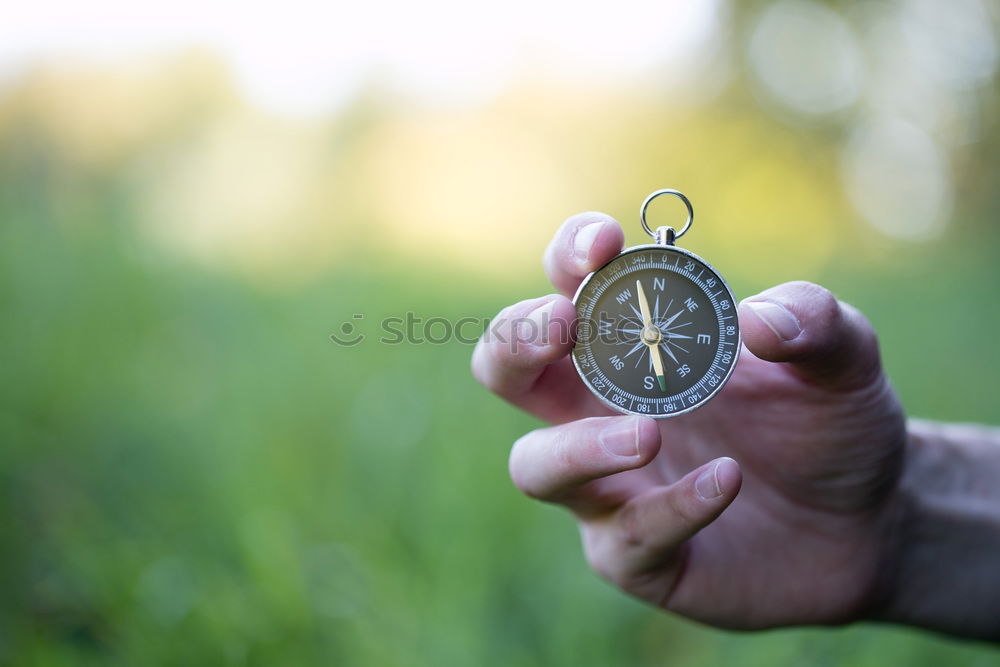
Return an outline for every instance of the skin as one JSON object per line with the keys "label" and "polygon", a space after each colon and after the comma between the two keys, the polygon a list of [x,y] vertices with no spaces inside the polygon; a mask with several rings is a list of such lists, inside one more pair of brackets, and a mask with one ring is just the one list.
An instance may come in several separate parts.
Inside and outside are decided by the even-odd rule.
{"label": "skin", "polygon": [[[926,428],[916,444],[899,402],[882,369],[876,335],[866,318],[823,288],[806,282],[784,283],[740,303],[739,318],[745,347],[729,383],[711,402],[686,416],[661,421],[612,413],[585,388],[568,357],[573,342],[563,334],[576,317],[570,298],[583,278],[622,250],[623,236],[619,223],[600,213],[585,213],[566,220],[545,253],[544,268],[560,293],[518,303],[499,313],[492,335],[480,341],[471,360],[474,377],[502,398],[552,424],[518,439],[510,455],[510,474],[516,486],[530,497],[566,506],[579,522],[585,554],[593,569],[623,590],[654,605],[715,626],[750,630],[796,624],[838,624],[865,618],[895,620],[970,636],[994,637],[997,615],[956,622],[947,605],[966,608],[977,592],[974,580],[961,600],[949,600],[947,576],[938,586],[938,598],[901,604],[901,589],[928,576],[921,539],[946,552],[933,555],[935,564],[961,557],[941,546],[934,533],[916,536],[922,479],[937,475],[927,462],[941,456]],[[549,336],[528,336],[513,323],[533,315]],[[938,476],[945,500],[968,497]],[[946,532],[962,532],[961,512],[954,512]],[[984,601],[999,597],[979,590]]]}

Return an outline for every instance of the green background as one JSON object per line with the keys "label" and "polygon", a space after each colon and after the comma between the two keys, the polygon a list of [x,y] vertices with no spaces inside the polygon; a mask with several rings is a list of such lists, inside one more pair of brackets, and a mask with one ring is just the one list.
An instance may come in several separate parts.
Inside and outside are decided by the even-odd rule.
{"label": "green background", "polygon": [[[48,88],[32,75],[3,89],[0,124],[0,661],[21,665],[138,664],[397,665],[987,665],[1000,660],[993,647],[873,623],[835,629],[792,629],[749,634],[718,631],[651,610],[610,588],[586,568],[570,516],[519,496],[506,477],[506,456],[513,440],[540,424],[486,393],[467,372],[472,346],[464,342],[379,344],[383,317],[489,318],[506,304],[549,291],[537,260],[561,215],[602,207],[625,222],[630,244],[643,241],[633,217],[641,198],[656,187],[688,188],[700,216],[684,245],[716,265],[740,299],[783,280],[806,279],[823,284],[867,313],[879,332],[888,371],[911,416],[1000,424],[998,230],[996,87],[981,91],[982,133],[953,163],[957,202],[944,235],[922,243],[886,240],[853,216],[839,191],[800,205],[836,220],[825,232],[773,222],[789,193],[756,189],[742,220],[712,215],[716,194],[728,190],[732,169],[757,163],[757,144],[820,191],[833,190],[840,125],[792,122],[759,106],[743,77],[698,114],[678,116],[669,100],[624,97],[604,116],[587,117],[549,151],[579,175],[572,190],[537,203],[540,214],[525,227],[480,226],[455,261],[428,246],[388,249],[379,217],[367,214],[363,197],[318,208],[342,235],[317,241],[338,251],[296,272],[297,249],[273,264],[201,257],[160,242],[143,221],[150,204],[145,175],[199,147],[201,129],[242,104],[199,65],[164,78],[186,80],[170,113],[146,132],[121,142],[99,124],[84,133],[113,148],[92,160],[61,132],[75,112],[58,91],[117,86],[81,77]],[[373,95],[319,126],[319,171],[343,175],[382,127],[408,117],[391,96]],[[545,124],[565,111],[556,93],[539,100],[521,92],[489,109],[519,122]],[[568,147],[583,144],[584,156],[633,156],[626,169],[582,165]],[[490,269],[493,241],[518,244],[519,260]],[[330,341],[344,322],[354,322],[367,340],[350,348]],[[604,122],[632,113],[649,118],[634,129]],[[822,259],[802,261],[802,242],[815,238]],[[727,169],[700,171],[691,167],[722,155]],[[376,193],[384,184],[357,180],[348,191]]]}

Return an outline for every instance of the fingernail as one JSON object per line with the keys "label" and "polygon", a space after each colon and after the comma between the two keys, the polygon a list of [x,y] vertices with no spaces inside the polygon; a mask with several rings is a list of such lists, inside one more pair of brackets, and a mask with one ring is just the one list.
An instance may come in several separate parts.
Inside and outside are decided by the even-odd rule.
{"label": "fingernail", "polygon": [[590,250],[597,236],[607,223],[605,222],[594,222],[581,227],[577,232],[574,238],[573,247],[574,253],[577,259],[585,262],[589,256]]}
{"label": "fingernail", "polygon": [[695,483],[695,488],[698,495],[702,500],[711,500],[719,497],[722,493],[718,477],[718,471],[721,461],[716,463],[700,474]]}
{"label": "fingernail", "polygon": [[732,458],[724,457],[715,462],[711,467],[700,474],[695,483],[696,492],[701,499],[708,501],[719,498],[723,493],[721,480],[728,479],[727,484],[731,486],[739,477],[739,466]]}
{"label": "fingernail", "polygon": [[626,457],[635,457],[639,455],[639,439],[638,435],[639,419],[635,418],[616,419],[611,425],[605,427],[599,434],[599,441],[602,447],[612,455]]}
{"label": "fingernail", "polygon": [[802,331],[799,321],[789,310],[779,304],[768,301],[747,301],[746,304],[752,309],[756,316],[770,328],[781,341],[789,341],[798,337]]}
{"label": "fingernail", "polygon": [[548,341],[548,329],[551,322],[555,301],[551,300],[539,306],[525,317],[518,320],[515,325],[515,333],[519,342],[534,345],[545,345]]}

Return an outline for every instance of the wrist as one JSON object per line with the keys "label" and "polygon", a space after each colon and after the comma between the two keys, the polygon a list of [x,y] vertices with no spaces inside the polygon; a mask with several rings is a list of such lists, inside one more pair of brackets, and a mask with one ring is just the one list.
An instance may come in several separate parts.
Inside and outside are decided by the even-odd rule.
{"label": "wrist", "polygon": [[1000,639],[1000,579],[996,565],[1000,547],[1000,432],[979,427],[910,420],[904,469],[889,509],[883,578],[886,583],[881,603],[873,618],[970,637]]}

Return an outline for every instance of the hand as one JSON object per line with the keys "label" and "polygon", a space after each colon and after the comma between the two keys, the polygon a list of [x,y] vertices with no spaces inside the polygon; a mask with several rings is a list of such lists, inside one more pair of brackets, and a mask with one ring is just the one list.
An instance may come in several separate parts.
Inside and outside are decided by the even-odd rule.
{"label": "hand", "polygon": [[[862,315],[818,286],[801,282],[783,284],[741,302],[739,315],[745,347],[730,382],[710,403],[693,413],[663,421],[614,414],[590,393],[577,376],[568,356],[573,342],[557,334],[576,318],[569,298],[584,277],[619,252],[624,238],[618,223],[606,216],[590,212],[568,219],[544,254],[547,274],[561,293],[512,305],[497,317],[495,335],[480,341],[471,361],[474,375],[495,394],[557,426],[532,431],[514,443],[509,469],[515,485],[530,497],[567,506],[579,520],[586,557],[596,571],[626,591],[653,604],[714,625],[748,629],[783,625],[847,622],[874,612],[887,592],[881,588],[893,557],[887,536],[895,520],[894,496],[907,439],[903,412],[882,370],[875,333]],[[523,318],[545,325],[545,336],[508,344]]]}

